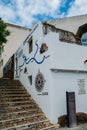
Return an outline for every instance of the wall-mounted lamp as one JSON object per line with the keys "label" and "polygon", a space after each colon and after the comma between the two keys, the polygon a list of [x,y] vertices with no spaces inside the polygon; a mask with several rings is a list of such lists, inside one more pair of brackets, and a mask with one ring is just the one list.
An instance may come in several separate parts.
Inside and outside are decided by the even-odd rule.
{"label": "wall-mounted lamp", "polygon": [[87,63],[87,59],[83,61],[85,62],[83,63]]}

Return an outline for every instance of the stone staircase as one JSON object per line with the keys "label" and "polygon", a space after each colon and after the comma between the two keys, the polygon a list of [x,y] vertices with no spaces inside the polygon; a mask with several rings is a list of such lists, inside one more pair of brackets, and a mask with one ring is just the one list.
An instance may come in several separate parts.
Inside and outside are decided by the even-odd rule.
{"label": "stone staircase", "polygon": [[56,130],[57,128],[57,126],[56,125],[52,125],[45,115],[39,107],[32,98],[31,95],[28,94],[26,90],[18,80],[6,79],[0,79],[0,130]]}

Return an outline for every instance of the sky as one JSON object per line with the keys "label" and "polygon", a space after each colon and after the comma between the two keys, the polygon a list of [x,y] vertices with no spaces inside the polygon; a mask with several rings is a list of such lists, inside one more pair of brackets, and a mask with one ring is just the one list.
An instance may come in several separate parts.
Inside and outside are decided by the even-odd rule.
{"label": "sky", "polygon": [[63,18],[74,16],[80,15],[87,14],[87,0],[0,0],[0,16],[5,22],[14,24],[25,27],[30,28],[32,27],[32,24],[37,23],[39,21],[44,21]]}

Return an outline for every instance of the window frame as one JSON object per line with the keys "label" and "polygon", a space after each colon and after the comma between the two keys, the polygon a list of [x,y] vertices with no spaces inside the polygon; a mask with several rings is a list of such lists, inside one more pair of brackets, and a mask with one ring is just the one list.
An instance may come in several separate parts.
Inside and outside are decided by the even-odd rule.
{"label": "window frame", "polygon": [[31,36],[30,39],[28,41],[29,53],[30,54],[33,50],[33,38]]}

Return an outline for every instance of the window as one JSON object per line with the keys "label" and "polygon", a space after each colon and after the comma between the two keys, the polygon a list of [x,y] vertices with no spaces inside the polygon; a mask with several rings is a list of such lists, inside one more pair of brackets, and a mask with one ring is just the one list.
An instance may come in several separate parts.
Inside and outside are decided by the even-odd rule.
{"label": "window", "polygon": [[83,34],[81,38],[81,41],[82,45],[87,45],[87,32]]}
{"label": "window", "polygon": [[29,83],[31,86],[32,84],[32,75],[30,75],[29,77],[28,75]]}
{"label": "window", "polygon": [[31,37],[28,43],[29,43],[29,52],[30,54],[33,50],[33,42]]}

